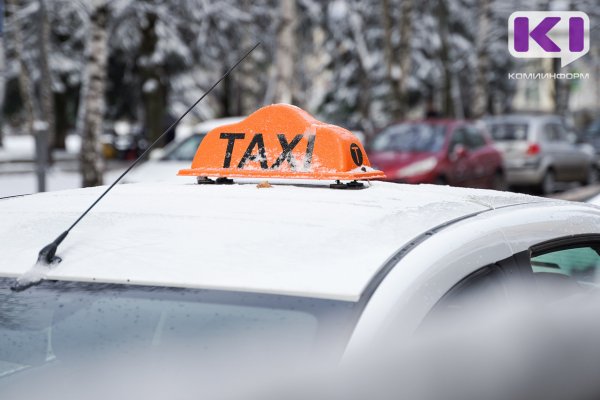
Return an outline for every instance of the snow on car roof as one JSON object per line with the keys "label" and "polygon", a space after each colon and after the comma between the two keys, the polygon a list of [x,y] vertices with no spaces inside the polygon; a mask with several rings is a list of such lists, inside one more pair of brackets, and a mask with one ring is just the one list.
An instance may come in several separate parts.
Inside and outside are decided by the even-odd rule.
{"label": "snow on car roof", "polygon": [[[49,272],[48,279],[93,281],[262,292],[356,301],[372,278],[391,255],[412,239],[429,229],[456,218],[499,206],[544,200],[529,196],[480,190],[421,185],[416,186],[376,182],[365,190],[334,190],[324,186],[274,185],[270,188],[257,188],[256,184],[216,185],[174,184],[141,184],[119,185],[69,235],[57,253],[64,260]],[[0,220],[3,228],[0,235],[3,251],[0,269],[1,276],[20,276],[32,267],[40,249],[66,228],[102,192],[102,187],[39,194],[0,201]]]}

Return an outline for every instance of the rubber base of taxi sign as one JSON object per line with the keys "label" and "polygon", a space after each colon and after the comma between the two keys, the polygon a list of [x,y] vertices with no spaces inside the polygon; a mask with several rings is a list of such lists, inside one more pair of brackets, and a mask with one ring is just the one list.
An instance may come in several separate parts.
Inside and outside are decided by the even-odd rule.
{"label": "rubber base of taxi sign", "polygon": [[239,123],[221,126],[209,132],[199,146],[190,169],[181,169],[177,175],[202,177],[203,182],[210,177],[268,178],[330,180],[365,180],[385,178],[385,174],[372,168],[362,144],[351,132],[341,127],[320,122],[306,112],[297,107],[286,104],[276,104],[261,108]]}
{"label": "rubber base of taxi sign", "polygon": [[335,189],[343,189],[358,190],[366,188],[365,184],[361,182],[356,181],[352,181],[345,183],[339,181],[339,180],[335,182],[337,183],[330,184],[330,188]]}

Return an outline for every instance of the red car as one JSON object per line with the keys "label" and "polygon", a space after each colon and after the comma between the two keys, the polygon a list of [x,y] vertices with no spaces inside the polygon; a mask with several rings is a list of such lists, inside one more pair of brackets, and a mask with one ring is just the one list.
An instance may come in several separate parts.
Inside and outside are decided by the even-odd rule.
{"label": "red car", "polygon": [[505,183],[502,157],[487,134],[474,124],[466,121],[452,120],[426,120],[422,121],[397,123],[386,127],[378,134],[370,147],[369,159],[375,167],[385,172],[389,181],[408,183],[431,183],[470,187],[505,189]]}

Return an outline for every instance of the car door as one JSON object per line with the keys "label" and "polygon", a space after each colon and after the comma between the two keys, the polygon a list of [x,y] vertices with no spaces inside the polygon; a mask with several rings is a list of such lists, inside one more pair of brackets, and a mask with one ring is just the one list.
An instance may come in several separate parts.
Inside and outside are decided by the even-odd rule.
{"label": "car door", "polygon": [[471,167],[472,179],[471,183],[473,187],[488,188],[493,181],[493,177],[498,166],[495,158],[491,158],[490,150],[482,133],[478,128],[472,125],[467,125],[465,130],[469,152],[469,162]]}
{"label": "car door", "polygon": [[467,135],[465,127],[461,126],[454,129],[451,134],[451,137],[448,149],[448,158],[449,164],[447,173],[449,183],[454,186],[469,186],[472,182],[473,178],[470,151],[467,140]]}
{"label": "car door", "polygon": [[553,122],[546,122],[542,124],[541,123],[539,135],[542,143],[541,148],[543,155],[543,157],[547,159],[549,167],[554,170],[556,179],[563,181],[569,180],[568,156],[564,145],[560,139],[560,132],[557,127],[557,124]]}
{"label": "car door", "polygon": [[586,179],[590,157],[585,154],[578,146],[569,139],[569,133],[568,131],[562,122],[557,122],[555,126],[559,143],[564,154],[565,164],[565,168],[568,175],[568,179],[581,181]]}
{"label": "car door", "polygon": [[573,144],[569,142],[566,131],[562,123],[555,121],[544,124],[543,131],[547,144],[544,145],[544,151],[547,151],[551,157],[551,164],[555,171],[557,180],[565,181],[580,180],[584,178],[587,170],[585,155]]}

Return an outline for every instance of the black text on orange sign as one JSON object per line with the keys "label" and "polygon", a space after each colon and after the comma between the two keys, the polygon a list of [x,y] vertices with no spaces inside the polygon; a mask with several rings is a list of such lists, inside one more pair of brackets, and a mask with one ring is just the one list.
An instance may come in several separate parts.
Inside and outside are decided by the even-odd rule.
{"label": "black text on orange sign", "polygon": [[[291,141],[288,141],[284,134],[277,135],[282,151],[271,166],[268,165],[263,136],[260,132],[253,136],[237,166],[238,169],[243,169],[248,161],[258,161],[262,169],[278,169],[286,161],[293,171],[297,170],[297,161],[292,152],[300,142],[304,135],[300,134],[296,135]],[[223,163],[223,168],[231,168],[231,160],[236,140],[241,140],[246,138],[245,133],[220,133],[220,139],[228,140]],[[304,158],[303,165],[304,170],[308,170],[312,162],[312,157],[314,149],[315,135],[307,135],[307,145]]]}

